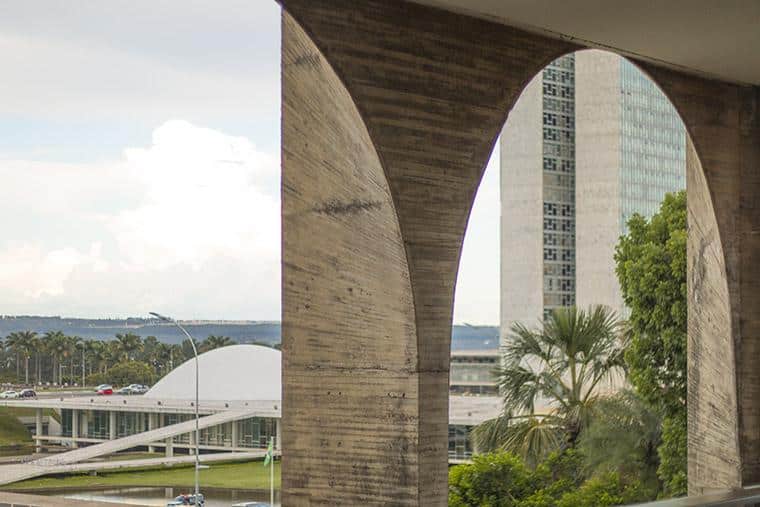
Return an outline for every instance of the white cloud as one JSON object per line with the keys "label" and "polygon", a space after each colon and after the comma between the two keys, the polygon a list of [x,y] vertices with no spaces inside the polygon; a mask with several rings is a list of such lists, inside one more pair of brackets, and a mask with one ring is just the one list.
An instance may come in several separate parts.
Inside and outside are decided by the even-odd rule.
{"label": "white cloud", "polygon": [[[280,237],[279,160],[256,149],[249,140],[173,119],[155,129],[150,146],[126,148],[122,160],[99,164],[66,164],[0,160],[0,216],[4,216],[4,241],[0,241],[0,306],[4,313],[60,314],[92,317],[142,315],[154,309],[182,317],[248,319],[280,319]],[[457,288],[454,321],[478,324],[498,324],[499,311],[499,193],[498,156],[489,165],[476,200],[465,241]]]}
{"label": "white cloud", "polygon": [[164,268],[179,263],[186,263],[198,269],[211,258],[224,255],[270,262],[279,259],[279,201],[275,193],[264,186],[276,183],[277,163],[272,158],[257,152],[247,139],[227,136],[219,132],[194,126],[184,121],[171,121],[154,130],[152,147],[126,150],[126,166],[130,176],[145,186],[144,202],[139,207],[124,211],[113,218],[110,227],[132,269]]}
{"label": "white cloud", "polygon": [[73,248],[65,248],[44,253],[38,246],[29,244],[14,245],[0,252],[0,285],[10,294],[30,300],[38,299],[43,296],[58,296],[64,294],[64,283],[78,266],[88,266],[94,272],[102,272],[108,269],[108,264],[101,256],[101,244],[95,243],[91,247],[89,252],[81,252]]}
{"label": "white cloud", "polygon": [[6,199],[0,209],[14,218],[13,240],[0,243],[0,303],[8,312],[47,313],[91,316],[140,314],[154,308],[167,308],[179,314],[224,318],[276,318],[279,314],[279,168],[277,159],[257,151],[249,140],[176,120],[166,122],[154,131],[152,146],[124,150],[124,160],[109,164],[80,166],[22,161],[0,161],[0,177],[8,177],[0,196]]}

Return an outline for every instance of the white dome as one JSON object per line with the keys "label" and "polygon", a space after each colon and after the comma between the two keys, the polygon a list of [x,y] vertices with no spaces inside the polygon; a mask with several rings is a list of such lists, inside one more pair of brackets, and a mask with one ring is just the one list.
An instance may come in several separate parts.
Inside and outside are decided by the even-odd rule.
{"label": "white dome", "polygon": [[[222,347],[198,355],[199,369],[199,400],[218,401],[236,401],[240,400],[251,401],[272,401],[281,399],[281,351],[264,346],[244,344]],[[190,359],[170,372],[150,389],[143,397],[163,399],[195,400],[195,359]]]}

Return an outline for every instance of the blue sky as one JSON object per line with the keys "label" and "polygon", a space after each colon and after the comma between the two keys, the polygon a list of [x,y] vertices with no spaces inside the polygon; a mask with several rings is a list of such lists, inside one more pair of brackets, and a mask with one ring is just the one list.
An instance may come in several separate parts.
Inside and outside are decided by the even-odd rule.
{"label": "blue sky", "polygon": [[[0,241],[0,314],[39,314],[96,317],[141,315],[154,310],[184,318],[279,319],[279,75],[280,13],[275,1],[226,0],[80,1],[41,1],[0,3],[0,179],[0,214],[4,233]],[[464,249],[454,321],[495,325],[498,321],[498,171],[490,169],[479,195]]]}

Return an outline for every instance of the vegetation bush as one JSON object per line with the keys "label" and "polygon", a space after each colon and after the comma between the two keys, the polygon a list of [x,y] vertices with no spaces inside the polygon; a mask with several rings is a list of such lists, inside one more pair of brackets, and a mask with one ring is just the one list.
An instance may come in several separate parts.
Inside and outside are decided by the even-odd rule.
{"label": "vegetation bush", "polygon": [[486,507],[519,507],[519,499],[529,496],[535,488],[531,483],[531,475],[521,459],[513,454],[505,453],[492,453],[475,456],[472,463],[453,467],[450,471],[449,478],[449,505],[455,507],[479,506]]}
{"label": "vegetation bush", "polygon": [[584,474],[584,457],[578,451],[570,449],[563,452],[555,452],[533,470],[526,466],[520,457],[504,451],[476,456],[471,464],[465,464],[452,467],[449,474],[449,507],[603,507],[628,503],[652,500],[656,492],[642,484],[635,475],[624,476],[616,472],[608,472],[592,475],[587,478]]}
{"label": "vegetation bush", "polygon": [[89,377],[90,382],[94,385],[101,383],[108,383],[118,386],[122,386],[136,383],[150,385],[154,382],[155,378],[154,371],[146,363],[135,361],[125,361],[114,366],[110,369],[107,374],[94,374]]}

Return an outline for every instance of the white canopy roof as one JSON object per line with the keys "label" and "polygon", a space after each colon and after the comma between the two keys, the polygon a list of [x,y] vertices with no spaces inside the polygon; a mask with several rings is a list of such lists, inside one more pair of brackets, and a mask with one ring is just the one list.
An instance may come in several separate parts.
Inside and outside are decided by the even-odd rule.
{"label": "white canopy roof", "polygon": [[[256,401],[265,400],[272,401],[281,399],[281,351],[263,346],[242,344],[219,348],[199,355],[199,400],[218,401]],[[174,369],[149,390],[143,397],[167,400],[195,400],[195,360],[191,359]]]}

